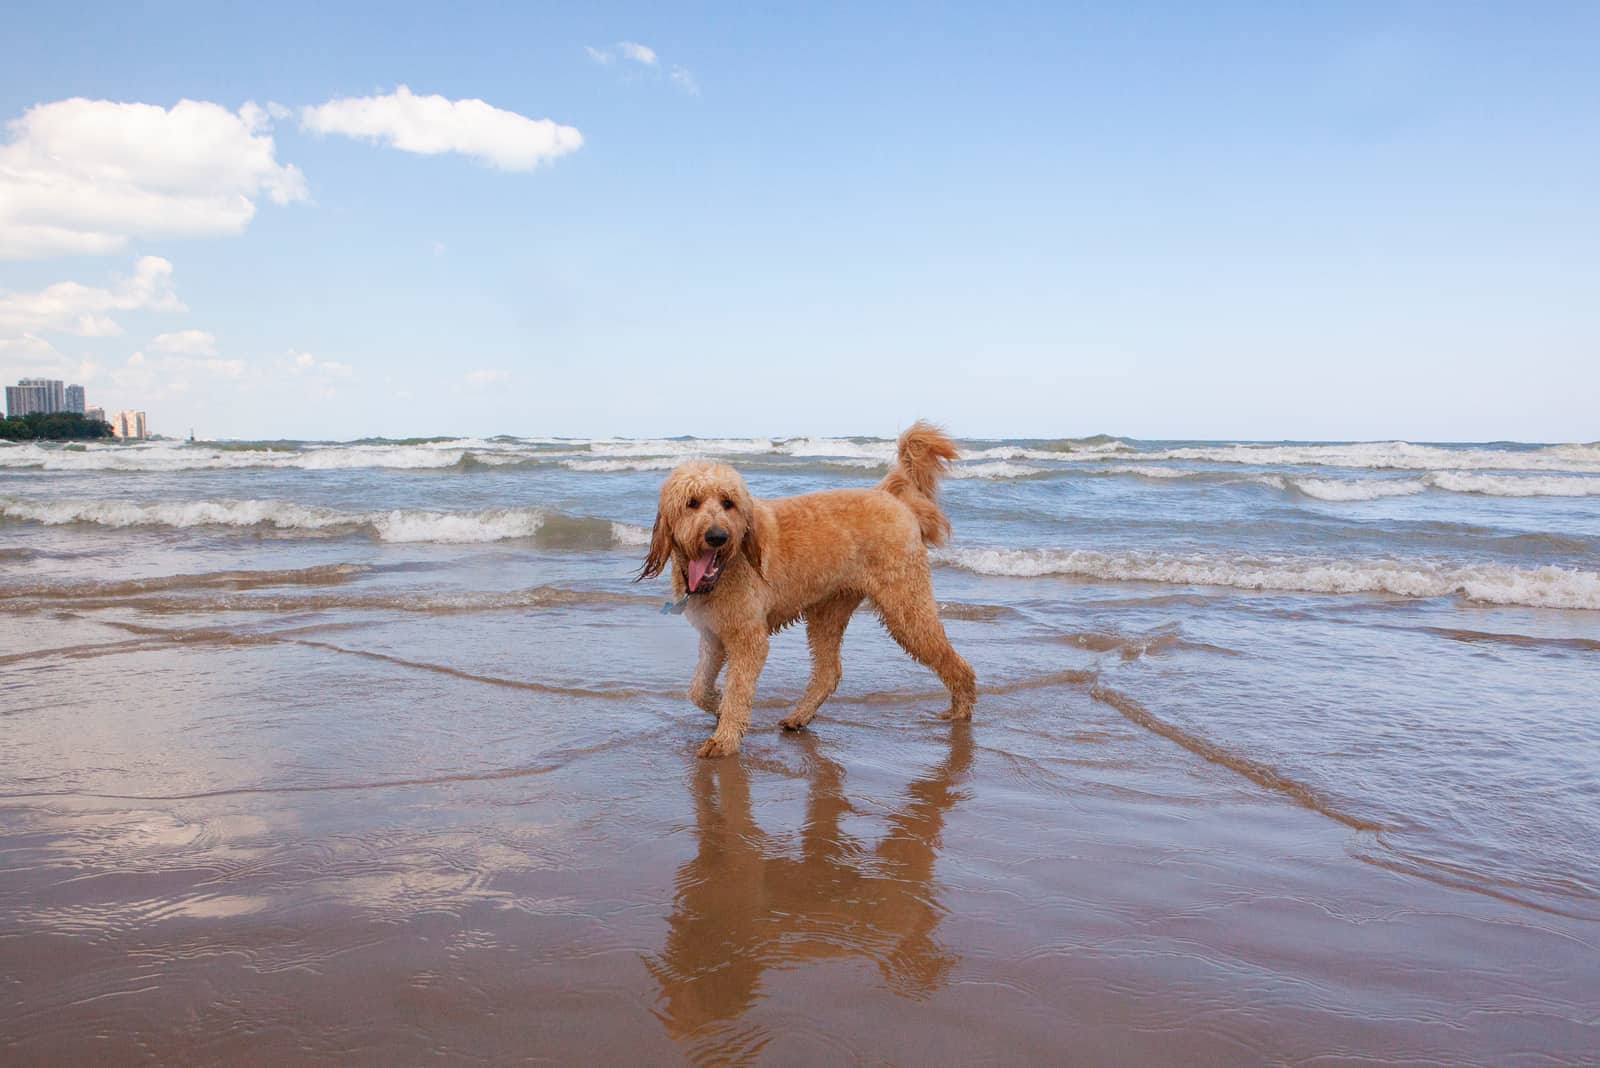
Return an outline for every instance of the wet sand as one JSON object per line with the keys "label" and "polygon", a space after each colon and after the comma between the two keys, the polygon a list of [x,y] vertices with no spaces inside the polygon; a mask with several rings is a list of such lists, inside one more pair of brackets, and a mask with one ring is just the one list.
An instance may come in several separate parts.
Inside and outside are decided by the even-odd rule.
{"label": "wet sand", "polygon": [[[959,598],[946,605],[947,626],[987,683],[971,727],[938,723],[936,687],[865,617],[847,635],[845,685],[806,734],[781,736],[772,725],[804,682],[804,635],[777,638],[752,731],[738,760],[696,761],[709,720],[678,695],[693,661],[693,635],[631,587],[455,606],[435,586],[392,597],[352,572],[258,582],[239,574],[144,588],[16,589],[0,624],[0,1059],[8,1064],[560,1062],[1331,1064],[1584,1064],[1600,1052],[1600,933],[1592,916],[1464,872],[1407,870],[1392,843],[1407,831],[1260,760],[1242,759],[1161,715],[1193,679],[1239,655],[1218,644],[1096,635],[1041,639],[1023,612]],[[1163,659],[1180,664],[1125,690],[1114,665]]]}

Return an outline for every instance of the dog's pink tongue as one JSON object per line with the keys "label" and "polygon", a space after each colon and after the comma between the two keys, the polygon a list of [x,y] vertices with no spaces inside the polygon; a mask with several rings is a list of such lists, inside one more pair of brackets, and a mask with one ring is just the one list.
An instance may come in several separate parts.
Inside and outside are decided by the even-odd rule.
{"label": "dog's pink tongue", "polygon": [[715,551],[709,551],[689,561],[688,568],[688,587],[691,592],[696,591],[706,572],[711,566],[715,558]]}

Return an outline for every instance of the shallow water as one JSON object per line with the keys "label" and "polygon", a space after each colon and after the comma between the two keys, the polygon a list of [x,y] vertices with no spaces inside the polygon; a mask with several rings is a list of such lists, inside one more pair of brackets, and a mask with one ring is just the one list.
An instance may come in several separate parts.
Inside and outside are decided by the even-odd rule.
{"label": "shallow water", "polygon": [[773,726],[806,679],[804,634],[779,635],[741,759],[708,764],[691,756],[711,722],[680,696],[695,655],[688,625],[658,614],[662,583],[632,584],[662,471],[689,454],[732,459],[761,496],[867,482],[882,475],[892,444],[869,439],[589,442],[493,439],[345,445],[0,447],[0,1046],[8,1063],[403,1062],[425,1059],[800,1060],[1208,1063],[1384,1058],[1436,1063],[1591,1063],[1600,1044],[1600,721],[1600,447],[973,441],[944,495],[957,532],[933,576],[950,637],[978,671],[983,692],[971,728],[937,723],[938,689],[863,613],[846,636],[845,682],[807,734],[780,736]]}

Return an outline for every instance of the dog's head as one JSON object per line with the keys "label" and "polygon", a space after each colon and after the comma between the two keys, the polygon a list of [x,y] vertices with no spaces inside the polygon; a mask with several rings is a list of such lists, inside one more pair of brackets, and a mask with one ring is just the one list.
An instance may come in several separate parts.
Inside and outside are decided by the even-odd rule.
{"label": "dog's head", "polygon": [[736,554],[743,553],[760,575],[762,568],[762,551],[756,506],[740,474],[725,464],[693,460],[674,469],[662,485],[648,553],[637,579],[656,577],[676,555],[683,567],[689,594],[709,593]]}

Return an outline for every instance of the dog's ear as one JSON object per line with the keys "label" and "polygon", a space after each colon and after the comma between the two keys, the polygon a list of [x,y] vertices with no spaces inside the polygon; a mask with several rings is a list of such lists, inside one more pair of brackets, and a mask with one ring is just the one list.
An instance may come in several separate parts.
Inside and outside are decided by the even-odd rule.
{"label": "dog's ear", "polygon": [[662,512],[658,510],[654,522],[648,554],[634,581],[638,581],[659,575],[671,558],[672,539],[668,524],[664,518]]}
{"label": "dog's ear", "polygon": [[741,543],[741,550],[748,559],[760,577],[764,580],[764,548],[762,540],[764,521],[757,507],[748,494],[744,494],[741,504],[747,518],[746,530]]}

